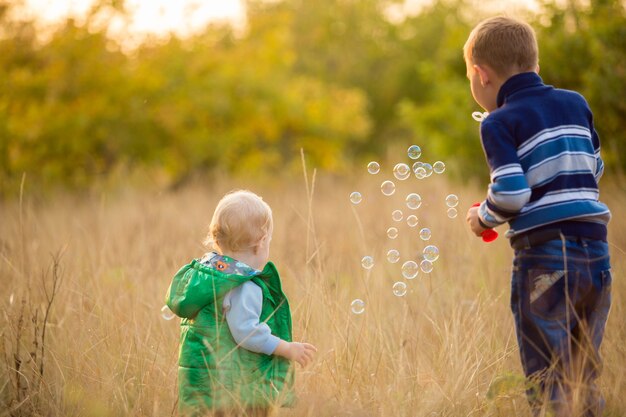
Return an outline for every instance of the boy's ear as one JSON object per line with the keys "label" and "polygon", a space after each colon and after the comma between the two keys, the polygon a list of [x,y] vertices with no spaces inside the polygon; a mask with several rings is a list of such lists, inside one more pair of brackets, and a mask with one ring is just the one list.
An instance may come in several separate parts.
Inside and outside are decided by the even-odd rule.
{"label": "boy's ear", "polygon": [[260,249],[262,245],[266,245],[268,242],[270,238],[269,234],[266,234],[258,240],[256,244],[254,246],[254,253],[256,254],[259,249]]}
{"label": "boy's ear", "polygon": [[487,70],[483,67],[479,65],[473,65],[474,70],[478,73],[481,82],[481,86],[484,87],[490,82],[490,78]]}
{"label": "boy's ear", "polygon": [[538,63],[535,70],[535,71],[538,75],[540,71],[540,67]]}

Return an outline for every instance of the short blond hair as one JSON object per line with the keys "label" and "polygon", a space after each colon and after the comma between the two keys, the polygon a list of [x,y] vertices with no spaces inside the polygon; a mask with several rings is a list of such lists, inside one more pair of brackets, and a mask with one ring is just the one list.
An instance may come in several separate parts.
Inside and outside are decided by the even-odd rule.
{"label": "short blond hair", "polygon": [[219,201],[213,215],[204,244],[222,253],[226,251],[238,251],[253,248],[262,238],[270,233],[273,227],[272,211],[268,204],[259,196],[252,192],[245,190],[237,190],[228,193]]}
{"label": "short blond hair", "polygon": [[538,48],[535,33],[530,24],[508,17],[500,16],[487,19],[479,23],[471,32],[464,46],[464,58],[468,64],[487,65],[493,69],[499,76],[510,76],[516,73],[534,71],[538,64]]}

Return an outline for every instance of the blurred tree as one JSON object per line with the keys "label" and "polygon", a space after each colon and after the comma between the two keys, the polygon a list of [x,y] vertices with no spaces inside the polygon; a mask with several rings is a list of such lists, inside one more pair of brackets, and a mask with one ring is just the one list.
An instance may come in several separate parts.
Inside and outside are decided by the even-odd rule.
{"label": "blurred tree", "polygon": [[595,0],[584,3],[578,0],[568,0],[565,8],[554,3],[543,3],[544,11],[537,19],[536,26],[539,38],[541,74],[545,81],[558,87],[576,90],[586,97],[594,113],[594,122],[602,141],[604,157],[610,169],[623,171],[626,167],[626,149],[623,145],[626,141],[626,102],[623,97],[626,90],[626,9],[625,3],[619,0]]}
{"label": "blurred tree", "polygon": [[[98,0],[81,25],[69,18],[45,37],[38,36],[37,22],[19,20],[12,12],[22,1],[0,1],[0,194],[16,189],[24,171],[32,184],[87,187],[96,179],[123,178],[137,169],[164,175],[173,184],[181,183],[197,172],[217,171],[237,174],[274,176],[299,170],[299,148],[303,148],[315,166],[335,173],[347,172],[351,165],[375,154],[383,160],[384,151],[417,143],[424,147],[424,160],[444,159],[450,169],[467,178],[486,175],[476,122],[469,115],[479,109],[471,97],[461,50],[472,26],[487,15],[471,9],[465,0],[436,0],[414,16],[390,19],[391,0],[247,1],[247,30],[240,35],[227,25],[210,25],[194,37],[147,41],[130,52],[107,36],[107,21],[126,14],[124,0]],[[587,97],[594,112],[609,169],[626,168],[625,134],[626,104],[621,96],[626,89],[626,23],[624,5],[620,0],[593,0],[589,5],[571,0],[565,3],[546,1],[541,12],[529,19],[538,32],[542,73],[546,83],[579,91]]]}

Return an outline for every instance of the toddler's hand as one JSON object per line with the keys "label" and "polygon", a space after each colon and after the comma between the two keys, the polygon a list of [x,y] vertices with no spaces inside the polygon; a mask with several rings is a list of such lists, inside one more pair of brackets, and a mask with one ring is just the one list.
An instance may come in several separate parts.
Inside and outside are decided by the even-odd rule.
{"label": "toddler's hand", "polygon": [[314,346],[308,343],[292,342],[287,342],[281,340],[281,341],[275,351],[274,354],[285,357],[290,360],[298,362],[303,367],[307,366],[313,359],[314,354],[318,351]]}

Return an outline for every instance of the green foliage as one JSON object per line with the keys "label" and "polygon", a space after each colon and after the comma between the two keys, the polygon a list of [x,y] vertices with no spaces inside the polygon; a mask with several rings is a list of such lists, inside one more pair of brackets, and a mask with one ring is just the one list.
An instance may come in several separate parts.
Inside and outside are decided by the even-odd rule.
{"label": "green foliage", "polygon": [[626,102],[623,95],[626,90],[626,10],[623,2],[611,0],[597,0],[591,2],[591,7],[582,7],[577,0],[571,0],[567,9],[562,9],[550,4],[545,5],[546,11],[536,26],[540,43],[540,58],[541,72],[545,80],[559,87],[576,90],[585,96],[594,112],[594,122],[601,138],[603,149],[603,156],[608,165],[623,170],[626,166],[626,150],[623,146],[626,141]]}
{"label": "green foliage", "polygon": [[[146,169],[173,185],[199,172],[276,176],[278,172],[288,175],[297,170],[300,147],[317,168],[343,174],[366,157],[385,155],[386,148],[403,148],[412,143],[422,144],[430,158],[443,159],[465,178],[487,174],[478,138],[478,125],[469,115],[480,108],[471,99],[461,49],[472,26],[481,18],[462,0],[438,1],[397,23],[386,17],[390,0],[339,0],[262,2],[249,0],[246,34],[236,34],[230,26],[211,25],[193,38],[148,42],[129,52],[106,35],[101,16],[124,14],[124,2],[98,2],[82,25],[68,19],[47,37],[38,36],[36,23],[16,20],[11,13],[12,3],[0,1],[0,193],[14,192],[24,172],[31,183],[85,188],[95,180]],[[625,134],[626,105],[621,95],[626,89],[626,22],[623,4],[617,0],[597,0],[589,8],[572,0],[565,7],[546,2],[543,11],[529,19],[538,32],[542,75],[547,83],[580,91],[589,100],[604,147],[604,156],[610,169],[622,169],[626,166]]]}

